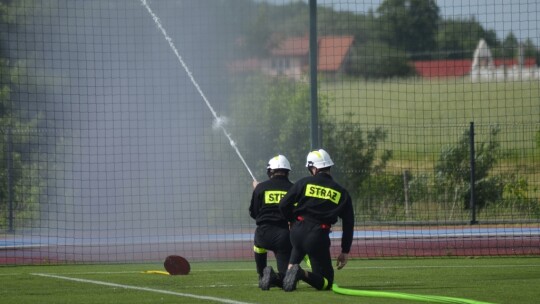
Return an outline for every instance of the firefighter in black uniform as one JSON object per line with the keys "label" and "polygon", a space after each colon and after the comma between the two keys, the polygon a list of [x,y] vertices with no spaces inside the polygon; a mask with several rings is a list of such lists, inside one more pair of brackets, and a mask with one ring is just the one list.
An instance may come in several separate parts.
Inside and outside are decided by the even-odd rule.
{"label": "firefighter in black uniform", "polygon": [[[341,253],[337,258],[337,269],[341,269],[346,265],[353,238],[354,222],[354,213],[350,196],[347,190],[334,181],[330,173],[330,168],[334,164],[326,150],[320,149],[308,153],[306,165],[311,175],[296,182],[279,203],[279,207],[285,218],[290,222],[294,222],[291,227],[290,236],[293,248],[287,272],[283,282],[283,290],[292,291],[296,289],[297,281],[302,280],[318,290],[328,290],[332,288],[334,273],[330,251],[330,231],[331,225],[335,224],[339,217],[342,221]],[[312,273],[300,268],[299,264],[307,253],[311,262]]]}
{"label": "firefighter in black uniform", "polygon": [[[269,160],[267,167],[268,180],[258,184],[254,182],[254,188],[249,209],[250,216],[256,220],[257,227],[255,231],[254,240],[254,253],[257,271],[259,278],[259,287],[263,290],[269,290],[270,287],[275,286],[282,287],[282,281],[287,270],[292,248],[289,235],[289,225],[281,213],[278,206],[280,200],[293,185],[288,176],[291,169],[290,164],[286,157],[282,155],[278,155]],[[267,250],[273,251],[276,258],[278,273],[275,273],[272,267],[267,265]]]}

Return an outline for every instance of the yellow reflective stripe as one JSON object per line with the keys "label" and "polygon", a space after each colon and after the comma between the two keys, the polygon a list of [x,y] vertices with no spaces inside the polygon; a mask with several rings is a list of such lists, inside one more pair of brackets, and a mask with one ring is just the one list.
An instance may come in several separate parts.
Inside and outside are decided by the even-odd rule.
{"label": "yellow reflective stripe", "polygon": [[254,245],[253,249],[255,253],[262,254],[267,253],[267,250],[263,248],[259,247],[258,247]]}
{"label": "yellow reflective stripe", "polygon": [[330,200],[332,202],[336,204],[338,204],[341,197],[341,193],[331,188],[324,187],[312,184],[307,184],[306,187],[305,196],[318,198]]}
{"label": "yellow reflective stripe", "polygon": [[274,190],[276,191],[265,191],[264,196],[264,203],[267,204],[278,204],[281,199],[287,192],[285,191],[280,191]]}
{"label": "yellow reflective stripe", "polygon": [[322,290],[326,290],[328,287],[328,280],[327,279],[323,277],[324,281],[324,284]]}
{"label": "yellow reflective stripe", "polygon": [[303,259],[303,260],[310,269],[312,268],[311,265],[311,263],[308,255],[305,255]]}

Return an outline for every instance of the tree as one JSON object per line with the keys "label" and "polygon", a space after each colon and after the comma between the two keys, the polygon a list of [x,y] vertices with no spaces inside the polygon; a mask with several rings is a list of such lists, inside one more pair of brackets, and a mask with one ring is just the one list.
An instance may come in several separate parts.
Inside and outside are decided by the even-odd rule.
{"label": "tree", "polygon": [[514,32],[510,32],[505,38],[503,41],[502,46],[502,54],[504,58],[516,58],[518,53],[519,45],[519,43],[516,37],[513,33]]}
{"label": "tree", "polygon": [[242,46],[245,50],[248,56],[260,57],[264,57],[268,55],[268,50],[272,47],[271,42],[271,37],[272,33],[269,20],[268,19],[266,6],[261,5],[258,10],[255,20],[251,20],[251,24],[246,28],[245,41]]}
{"label": "tree", "polygon": [[340,181],[351,193],[355,197],[359,197],[364,182],[373,175],[382,174],[388,162],[392,157],[392,152],[389,150],[379,151],[379,145],[387,138],[387,133],[381,128],[365,131],[360,125],[351,123],[352,114],[349,115],[347,120],[338,124],[326,122],[323,128],[323,142],[337,165],[334,171],[336,176]]}
{"label": "tree", "polygon": [[440,18],[439,13],[439,8],[434,0],[384,0],[377,10],[382,28],[381,37],[383,41],[396,48],[405,50],[414,58],[420,58],[424,56],[426,52],[433,51],[436,47],[436,38],[437,30]]}
{"label": "tree", "polygon": [[473,18],[469,19],[455,19],[445,20],[441,22],[437,35],[438,54],[437,57],[441,59],[455,59],[472,58],[476,48],[480,39],[484,39],[490,48],[495,48],[499,46],[499,42],[494,31],[487,31],[482,27],[480,23]]}
{"label": "tree", "polygon": [[[240,149],[246,152],[245,158],[259,168],[263,167],[270,157],[279,153],[287,156],[293,166],[291,175],[293,179],[305,176],[307,172],[298,168],[305,166],[305,157],[310,149],[310,115],[309,88],[308,84],[300,82],[293,82],[283,78],[270,78],[260,75],[252,75],[240,83],[234,86],[236,90],[231,99],[230,115],[234,134],[238,136]],[[336,122],[332,120],[325,114],[331,101],[329,97],[323,94],[319,98],[320,125],[322,137],[322,145],[331,155],[336,165],[335,171],[336,176],[343,185],[350,188],[351,193],[355,194],[364,180],[371,174],[382,172],[391,156],[391,151],[379,151],[379,144],[386,139],[386,133],[382,128],[366,131],[359,126],[348,121]],[[250,89],[249,95],[244,92],[245,87]]]}
{"label": "tree", "polygon": [[347,73],[351,75],[360,76],[367,78],[379,78],[402,77],[413,76],[415,73],[414,67],[410,63],[404,51],[392,47],[384,43],[376,42],[369,42],[360,46],[356,46],[352,49],[351,56],[351,60],[350,64],[347,68]]}
{"label": "tree", "polygon": [[[39,196],[44,182],[43,178],[39,175],[40,169],[36,151],[37,127],[40,118],[38,113],[30,117],[18,103],[20,93],[29,93],[34,84],[28,84],[28,72],[24,65],[24,61],[20,58],[12,58],[9,49],[9,44],[5,41],[8,30],[12,31],[18,29],[19,24],[15,15],[20,18],[24,17],[22,8],[17,14],[12,13],[19,8],[20,3],[14,2],[7,4],[0,3],[0,29],[2,29],[0,37],[0,173],[0,228],[11,228],[15,229],[29,221],[36,219],[39,214]],[[8,226],[8,222],[14,225],[13,227]]]}
{"label": "tree", "polygon": [[231,131],[238,139],[238,145],[241,151],[245,151],[245,158],[249,164],[254,164],[258,168],[264,168],[269,158],[277,154],[283,154],[290,160],[293,167],[292,176],[303,176],[305,172],[295,168],[304,164],[306,154],[309,149],[309,125],[310,121],[309,98],[309,86],[304,83],[292,82],[288,79],[282,78],[271,78],[263,75],[255,74],[246,77],[231,85],[233,91],[230,101],[230,111]]}
{"label": "tree", "polygon": [[366,15],[345,11],[336,11],[330,8],[322,7],[318,7],[317,13],[318,35],[353,35],[357,46],[365,44],[366,42],[379,40],[380,34],[379,22],[372,12],[371,12]]}
{"label": "tree", "polygon": [[537,65],[540,64],[540,51],[530,38],[527,38],[524,44],[523,45],[525,58],[534,58],[536,59]]}

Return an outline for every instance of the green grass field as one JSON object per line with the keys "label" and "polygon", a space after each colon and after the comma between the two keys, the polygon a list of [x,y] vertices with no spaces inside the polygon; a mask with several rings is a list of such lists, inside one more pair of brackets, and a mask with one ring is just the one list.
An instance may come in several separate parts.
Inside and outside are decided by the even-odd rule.
{"label": "green grass field", "polygon": [[536,81],[510,82],[494,82],[472,83],[465,78],[447,79],[448,80],[411,79],[380,81],[360,81],[356,80],[335,82],[326,82],[321,85],[320,92],[331,97],[333,102],[330,106],[331,115],[339,116],[347,112],[353,113],[356,122],[370,124],[397,125],[413,125],[417,123],[441,125],[453,125],[467,122],[474,120],[480,124],[497,122],[506,123],[539,122],[540,106],[538,102],[540,95],[540,82]]}
{"label": "green grass field", "polygon": [[477,140],[481,140],[488,130],[489,125],[496,124],[501,127],[500,141],[507,143],[503,149],[529,149],[534,147],[535,132],[539,129],[540,105],[540,81],[471,83],[468,78],[453,78],[440,80],[420,79],[394,79],[386,81],[369,81],[349,80],[321,83],[319,94],[330,97],[329,114],[334,120],[344,119],[347,113],[352,113],[352,122],[358,123],[369,128],[376,126],[382,127],[389,133],[385,148],[393,150],[396,154],[410,157],[409,152],[413,150],[416,157],[425,153],[439,152],[442,146],[454,142],[468,127],[470,122],[474,122],[476,126]]}
{"label": "green grass field", "polygon": [[[288,293],[276,288],[264,292],[258,289],[253,262],[193,262],[189,276],[175,276],[143,273],[149,270],[164,270],[161,264],[70,265],[62,266],[0,266],[0,298],[2,304],[15,303],[129,303],[133,304],[144,303],[374,303],[423,303],[427,302],[388,298],[363,297],[342,295],[329,291],[317,291],[301,282],[296,291]],[[344,269],[336,272],[336,284],[344,288],[383,292],[396,292],[419,295],[443,296],[492,303],[538,303],[538,287],[540,283],[540,257],[493,258],[451,258],[352,260]]]}
{"label": "green grass field", "polygon": [[[332,120],[339,121],[349,119],[365,131],[379,127],[387,132],[387,137],[378,148],[390,150],[394,153],[388,169],[398,173],[408,169],[431,172],[444,147],[455,146],[465,131],[469,130],[470,122],[474,122],[476,147],[489,140],[490,128],[496,125],[500,130],[497,138],[503,158],[497,160],[497,165],[491,173],[510,174],[519,174],[527,180],[531,189],[540,189],[538,139],[540,135],[540,81],[516,81],[472,83],[468,77],[461,78],[435,79],[416,78],[375,81],[366,81],[355,79],[322,82],[319,89],[319,95],[329,97],[328,115]],[[538,192],[530,193],[530,198],[538,198]]]}

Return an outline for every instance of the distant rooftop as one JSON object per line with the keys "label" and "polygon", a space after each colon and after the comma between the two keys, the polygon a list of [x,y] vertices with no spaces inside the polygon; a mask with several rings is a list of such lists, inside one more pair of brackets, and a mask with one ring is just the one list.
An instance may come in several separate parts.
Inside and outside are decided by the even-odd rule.
{"label": "distant rooftop", "polygon": [[[348,52],[351,47],[354,40],[353,36],[323,36],[318,38],[318,71],[336,71],[340,68],[344,61]],[[275,48],[270,51],[271,56],[309,56],[309,39],[306,35],[305,37],[298,37],[288,38],[284,40]]]}

